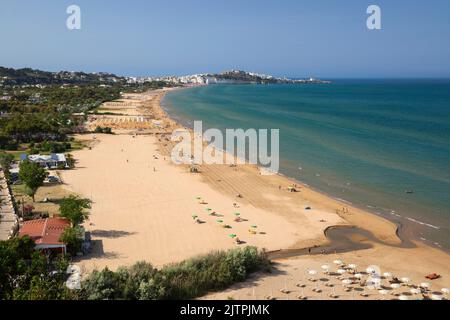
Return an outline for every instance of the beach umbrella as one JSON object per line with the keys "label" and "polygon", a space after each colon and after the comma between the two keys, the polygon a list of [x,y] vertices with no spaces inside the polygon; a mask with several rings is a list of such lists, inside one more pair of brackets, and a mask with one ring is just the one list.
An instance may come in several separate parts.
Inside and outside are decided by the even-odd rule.
{"label": "beach umbrella", "polygon": [[410,288],[410,293],[415,294],[420,294],[421,292],[421,290],[416,288],[412,288],[411,290]]}
{"label": "beach umbrella", "polygon": [[327,271],[330,269],[330,266],[327,264],[323,265],[322,264],[321,269]]}
{"label": "beach umbrella", "polygon": [[377,291],[382,295],[386,295],[390,292],[388,290],[382,289]]}
{"label": "beach umbrella", "polygon": [[223,220],[215,220],[219,223],[223,223]]}
{"label": "beach umbrella", "polygon": [[339,269],[338,268],[337,273],[341,274],[341,275],[346,273],[346,270],[344,269]]}
{"label": "beach umbrella", "polygon": [[398,299],[404,301],[409,300],[408,296],[404,295],[400,295]]}
{"label": "beach umbrella", "polygon": [[450,293],[450,289],[448,288],[443,288],[442,287],[441,292],[445,294],[449,294]]}
{"label": "beach umbrella", "polygon": [[196,215],[192,215],[193,220],[194,219],[197,219],[199,217]]}
{"label": "beach umbrella", "polygon": [[315,270],[308,270],[308,274],[311,275],[316,275],[317,273],[317,271]]}
{"label": "beach umbrella", "polygon": [[234,213],[235,216],[239,216],[242,215],[238,212]]}
{"label": "beach umbrella", "polygon": [[367,273],[371,274],[376,272],[376,270],[372,267],[368,267],[366,270]]}
{"label": "beach umbrella", "polygon": [[357,265],[355,264],[350,264],[349,263],[348,268],[354,270],[357,268]]}
{"label": "beach umbrella", "polygon": [[386,272],[382,275],[387,278],[391,278],[392,276],[392,274],[388,272]]}
{"label": "beach umbrella", "polygon": [[236,234],[230,234],[229,237],[234,238],[238,237],[237,236]]}
{"label": "beach umbrella", "polygon": [[358,273],[354,275],[354,277],[359,279],[363,278],[363,274],[359,273]]}
{"label": "beach umbrella", "polygon": [[432,294],[431,299],[434,300],[443,300],[443,296],[439,294]]}
{"label": "beach umbrella", "polygon": [[427,289],[430,287],[430,283],[424,282],[420,284],[420,287]]}
{"label": "beach umbrella", "polygon": [[343,261],[338,259],[336,260],[334,260],[333,263],[337,265],[342,265],[343,263]]}
{"label": "beach umbrella", "polygon": [[205,211],[212,211],[212,209],[210,208],[206,208]]}
{"label": "beach umbrella", "polygon": [[370,285],[374,286],[379,287],[381,283],[381,279],[377,278],[372,278],[368,280],[367,283],[369,285]]}
{"label": "beach umbrella", "polygon": [[394,283],[389,286],[393,289],[397,289],[401,287],[401,285],[397,283]]}
{"label": "beach umbrella", "polygon": [[342,280],[342,283],[345,285],[349,285],[353,283],[353,281],[349,279],[346,279]]}
{"label": "beach umbrella", "polygon": [[253,225],[250,227],[254,229],[258,228],[257,225]]}
{"label": "beach umbrella", "polygon": [[402,283],[407,284],[409,284],[411,282],[410,278],[404,277],[400,279]]}

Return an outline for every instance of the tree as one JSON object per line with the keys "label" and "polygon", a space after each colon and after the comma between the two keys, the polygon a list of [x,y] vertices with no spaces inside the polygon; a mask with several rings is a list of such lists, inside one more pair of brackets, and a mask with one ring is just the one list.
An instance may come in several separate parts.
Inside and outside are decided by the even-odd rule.
{"label": "tree", "polygon": [[61,241],[67,245],[67,249],[70,254],[73,255],[80,251],[82,240],[81,242],[82,231],[80,227],[76,226],[71,228],[67,228],[62,235],[60,241]]}
{"label": "tree", "polygon": [[16,237],[6,241],[0,241],[0,300],[9,299],[56,299],[61,298],[64,292],[64,283],[67,277],[65,272],[67,268],[68,263],[65,257],[59,257],[52,261],[48,261],[45,256],[35,250],[35,244],[33,240],[26,236],[20,238]]}
{"label": "tree", "polygon": [[62,199],[60,203],[60,207],[59,211],[61,216],[70,220],[73,227],[75,227],[83,223],[89,217],[89,213],[85,210],[91,208],[91,200],[87,199],[80,198],[72,195],[63,199]]}
{"label": "tree", "polygon": [[5,172],[5,176],[8,180],[10,177],[10,173],[9,171],[10,167],[14,160],[14,156],[10,154],[4,152],[0,152],[0,167],[3,168],[4,174]]}
{"label": "tree", "polygon": [[66,157],[66,161],[69,168],[72,169],[75,167],[75,159],[74,159],[72,154],[67,154]]}
{"label": "tree", "polygon": [[47,175],[45,169],[39,166],[39,164],[27,161],[23,161],[20,166],[19,175],[20,179],[24,182],[27,187],[27,191],[28,195],[32,197],[34,203],[35,200],[35,195],[38,189],[38,188],[42,186]]}

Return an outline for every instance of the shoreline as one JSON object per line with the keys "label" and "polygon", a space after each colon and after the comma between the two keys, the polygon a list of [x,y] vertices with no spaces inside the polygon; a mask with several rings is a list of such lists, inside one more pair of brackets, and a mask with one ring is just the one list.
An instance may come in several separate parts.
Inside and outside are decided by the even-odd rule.
{"label": "shoreline", "polygon": [[[279,172],[274,175],[278,177],[285,180],[290,185],[299,185],[303,188],[306,188],[313,192],[338,203],[340,203],[344,206],[349,206],[352,208],[362,212],[363,218],[365,214],[374,218],[383,220],[393,225],[395,229],[395,234],[399,239],[401,243],[405,242],[409,242],[409,240],[419,240],[417,239],[405,239],[403,234],[401,232],[401,224],[384,217],[363,207],[358,206],[349,201],[339,198],[327,193],[320,190],[301,181],[294,178],[290,177],[285,174]],[[168,119],[181,127],[186,128],[192,133],[192,128],[185,124],[180,120],[174,118],[169,114],[167,109],[165,108],[163,104],[166,94],[172,91],[187,90],[195,87],[188,87],[178,88],[165,92],[161,98],[160,107],[161,110]],[[343,226],[337,225],[328,227],[324,231],[324,235],[328,228],[338,228]],[[290,249],[299,250],[308,249],[308,247],[301,248],[292,248]],[[340,214],[337,214],[342,218],[347,221],[346,217]],[[218,151],[226,153],[226,150],[220,150]],[[252,165],[259,169],[261,168],[256,165]],[[325,242],[320,245],[329,245]],[[353,227],[350,224],[349,227]],[[362,226],[356,226],[360,228]],[[363,226],[362,229],[366,229]],[[366,230],[370,232],[372,231]]]}
{"label": "shoreline", "polygon": [[[292,184],[300,185],[324,196],[325,197],[332,199],[346,206],[350,206],[359,210],[366,214],[385,220],[395,225],[396,229],[396,234],[402,243],[420,242],[425,245],[439,250],[447,254],[450,253],[440,245],[431,240],[423,238],[413,232],[417,226],[414,224],[430,226],[435,228],[435,226],[426,222],[402,216],[397,215],[397,219],[392,218],[386,213],[371,210],[367,205],[361,204],[356,204],[348,200],[343,199],[329,193],[323,191],[302,181],[287,175],[281,172],[275,174],[286,179]],[[187,128],[192,132],[192,127],[181,119],[172,117],[164,104],[164,100],[167,94],[173,91],[186,90],[194,88],[197,86],[191,86],[189,87],[175,88],[166,92],[161,99],[160,107],[166,116],[168,118],[182,127]],[[227,152],[224,150],[219,150],[222,152]],[[401,222],[399,219],[406,220]],[[342,215],[341,217],[345,219]]]}

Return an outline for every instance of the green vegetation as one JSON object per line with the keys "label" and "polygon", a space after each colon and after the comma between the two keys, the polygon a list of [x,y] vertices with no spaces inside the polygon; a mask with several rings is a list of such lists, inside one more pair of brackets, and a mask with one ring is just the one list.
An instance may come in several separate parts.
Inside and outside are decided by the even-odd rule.
{"label": "green vegetation", "polygon": [[0,152],[0,167],[4,169],[3,170],[5,174],[6,179],[8,179],[9,181],[10,175],[10,167],[14,160],[14,156],[10,154],[8,154],[4,152]]}
{"label": "green vegetation", "polygon": [[27,237],[15,238],[5,241],[0,241],[0,300],[49,300],[72,299],[76,299],[76,292],[69,291],[65,286],[65,281],[67,277],[66,271],[68,264],[68,260],[61,256],[49,261],[44,255],[34,249],[35,245],[33,241]]}
{"label": "green vegetation", "polygon": [[79,226],[81,224],[89,217],[89,213],[86,209],[91,209],[91,200],[87,199],[80,198],[77,196],[72,195],[61,200],[60,205],[60,213],[61,217],[68,218],[71,222],[73,227]]}
{"label": "green vegetation", "polygon": [[[42,149],[51,152],[63,152],[67,151],[68,134],[84,131],[82,125],[86,118],[86,114],[95,111],[102,103],[120,98],[122,92],[142,92],[171,85],[164,82],[148,82],[141,84],[129,84],[126,78],[104,73],[94,74],[63,72],[54,73],[28,69],[15,70],[0,67],[0,87],[5,98],[0,100],[0,150],[17,151],[25,144],[42,144]],[[29,151],[33,153],[41,151],[37,146]],[[27,147],[20,151],[28,151]]]}
{"label": "green vegetation", "polygon": [[113,83],[119,81],[124,81],[124,78],[116,76],[117,75],[106,73],[96,73],[98,74],[79,72],[59,72],[55,73],[32,69],[30,68],[16,69],[0,67],[0,78],[7,77],[6,81],[3,81],[4,85],[34,85],[38,84],[43,85],[72,84]]}
{"label": "green vegetation", "polygon": [[[129,300],[172,299],[190,299],[204,295],[210,292],[225,289],[234,283],[244,281],[251,272],[262,271],[269,271],[270,263],[264,254],[253,247],[249,247],[214,253],[157,269],[144,262],[140,262],[130,267],[119,268],[116,273],[107,269],[100,271],[94,271],[83,281],[81,290],[71,291],[64,286],[68,276],[66,272],[68,265],[67,258],[60,256],[49,259],[39,252],[34,250],[34,242],[27,237],[23,237],[0,242],[0,299],[41,300],[71,299],[104,300],[124,299]],[[64,237],[73,238],[75,242],[77,233],[71,231],[64,234]]]}
{"label": "green vegetation", "polygon": [[60,203],[60,216],[69,219],[71,223],[71,228],[66,229],[60,240],[67,245],[68,252],[73,255],[80,251],[82,240],[81,242],[82,229],[80,226],[89,216],[89,212],[86,210],[91,208],[91,200],[81,198],[71,195],[62,199]]}
{"label": "green vegetation", "polygon": [[62,241],[67,247],[67,251],[70,255],[75,256],[78,251],[79,253],[81,246],[82,242],[81,238],[82,234],[82,228],[78,226],[77,226],[66,229],[61,237],[60,241]]}
{"label": "green vegetation", "polygon": [[47,175],[46,170],[38,165],[40,164],[29,162],[30,161],[25,161],[20,164],[19,176],[21,181],[26,185],[27,189],[27,193],[35,202],[35,195],[38,189],[38,188],[42,186]]}
{"label": "green vegetation", "polygon": [[95,130],[94,131],[95,133],[106,134],[112,134],[112,129],[109,127],[103,127],[97,126]]}
{"label": "green vegetation", "polygon": [[219,252],[188,260],[177,264],[169,265],[159,270],[144,262],[140,262],[129,268],[119,268],[116,273],[107,269],[100,271],[95,271],[82,283],[81,298],[90,300],[109,299],[143,300],[154,299],[190,299],[201,296],[212,291],[222,290],[234,283],[244,281],[249,273],[261,270],[268,270],[269,262],[263,253],[252,247],[248,247],[241,249],[236,249],[225,252]]}

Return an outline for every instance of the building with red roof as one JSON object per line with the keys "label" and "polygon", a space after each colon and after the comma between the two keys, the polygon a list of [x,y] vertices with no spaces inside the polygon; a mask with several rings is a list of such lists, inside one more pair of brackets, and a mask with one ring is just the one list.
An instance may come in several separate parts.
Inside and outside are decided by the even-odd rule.
{"label": "building with red roof", "polygon": [[71,226],[69,220],[61,218],[49,218],[45,219],[41,219],[28,221],[24,222],[22,226],[19,231],[19,237],[27,236],[34,240],[36,245],[36,249],[45,250],[56,251],[66,253],[66,246],[60,239],[65,230]]}

